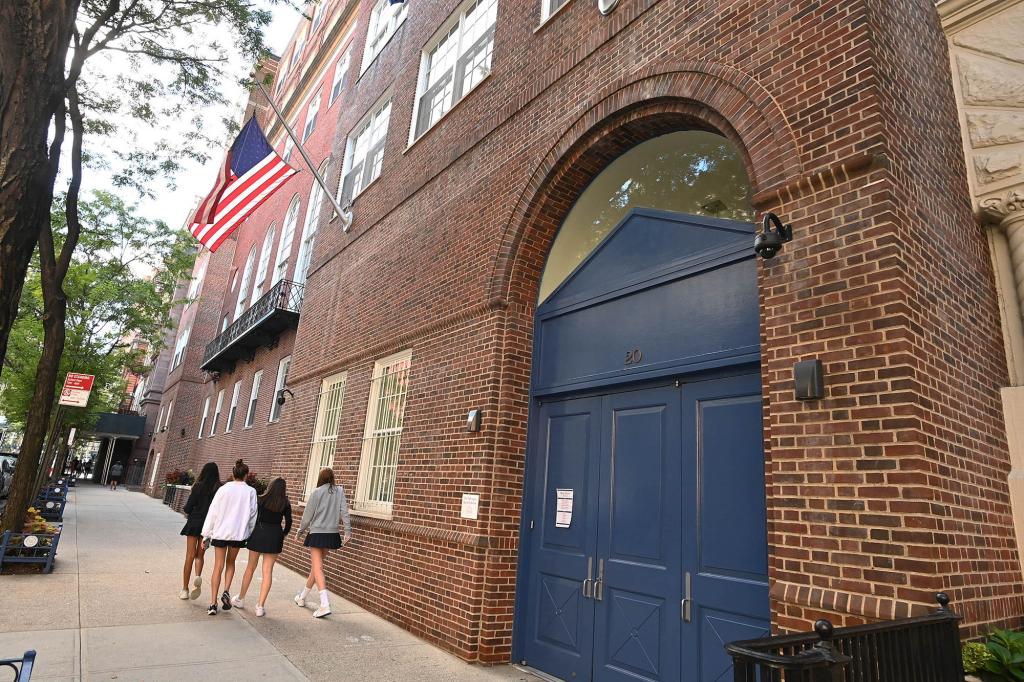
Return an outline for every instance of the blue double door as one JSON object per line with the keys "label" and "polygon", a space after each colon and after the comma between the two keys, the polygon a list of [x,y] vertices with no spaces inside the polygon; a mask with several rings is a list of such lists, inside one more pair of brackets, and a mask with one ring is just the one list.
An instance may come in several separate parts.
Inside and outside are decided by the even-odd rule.
{"label": "blue double door", "polygon": [[731,664],[723,649],[724,642],[761,636],[769,630],[762,411],[760,376],[754,373],[694,381],[677,381],[638,389],[544,401],[537,411],[530,450],[530,490],[523,541],[529,554],[521,610],[521,653],[528,665],[564,680],[690,682],[732,680]]}

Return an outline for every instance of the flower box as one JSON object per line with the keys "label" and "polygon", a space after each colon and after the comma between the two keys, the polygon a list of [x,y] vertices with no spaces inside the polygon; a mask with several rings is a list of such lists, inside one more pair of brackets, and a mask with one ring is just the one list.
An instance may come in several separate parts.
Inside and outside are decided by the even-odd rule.
{"label": "flower box", "polygon": [[43,572],[48,573],[52,572],[61,530],[61,526],[57,525],[57,533],[14,533],[6,530],[0,538],[0,569],[6,564],[22,563],[33,564],[44,564]]}

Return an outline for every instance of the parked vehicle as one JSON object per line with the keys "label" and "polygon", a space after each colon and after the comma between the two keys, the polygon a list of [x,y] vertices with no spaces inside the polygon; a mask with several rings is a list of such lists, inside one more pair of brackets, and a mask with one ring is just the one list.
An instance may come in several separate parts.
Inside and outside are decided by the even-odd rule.
{"label": "parked vehicle", "polygon": [[12,483],[17,460],[13,457],[5,455],[0,455],[0,498],[6,498],[9,494]]}

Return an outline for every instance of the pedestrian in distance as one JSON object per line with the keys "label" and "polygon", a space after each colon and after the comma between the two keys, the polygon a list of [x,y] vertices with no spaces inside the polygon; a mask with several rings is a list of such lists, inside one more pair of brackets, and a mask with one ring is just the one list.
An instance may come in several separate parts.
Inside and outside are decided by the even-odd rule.
{"label": "pedestrian in distance", "polygon": [[244,609],[244,599],[247,593],[258,564],[262,560],[262,579],[255,615],[259,617],[265,616],[265,606],[272,584],[273,569],[276,561],[283,548],[284,539],[290,531],[293,524],[291,504],[287,496],[285,479],[279,477],[273,480],[265,493],[258,501],[258,516],[255,528],[246,544],[249,554],[248,563],[243,576],[239,594],[231,600],[234,607]]}
{"label": "pedestrian in distance", "polygon": [[110,490],[115,491],[117,490],[118,484],[123,474],[123,465],[119,462],[115,462],[111,467],[109,473]]}
{"label": "pedestrian in distance", "polygon": [[[331,468],[324,468],[319,473],[317,487],[310,496],[302,517],[297,535],[300,539],[303,532],[309,530],[303,545],[310,548],[311,568],[304,589],[293,598],[299,607],[306,607],[305,599],[315,583],[319,592],[321,607],[314,612],[314,617],[321,618],[332,613],[326,588],[323,567],[323,561],[328,551],[347,545],[351,538],[351,527],[348,505],[343,488],[335,483],[334,473]],[[339,532],[339,526],[344,523],[344,538]]]}
{"label": "pedestrian in distance", "polygon": [[224,580],[220,601],[225,611],[232,608],[230,588],[234,575],[236,557],[255,527],[258,513],[256,491],[244,481],[250,471],[240,458],[232,469],[233,480],[220,487],[214,497],[202,529],[202,536],[215,547],[215,562],[211,582],[213,601],[208,608],[208,615],[217,615],[218,609],[216,601],[221,585],[222,573]]}
{"label": "pedestrian in distance", "polygon": [[[197,599],[201,593],[202,573],[204,565],[205,549],[202,539],[202,532],[212,501],[221,484],[218,465],[214,462],[208,462],[202,469],[198,478],[194,484],[184,507],[187,520],[180,533],[186,540],[186,552],[183,570],[183,586],[179,595],[179,599]],[[192,578],[193,567],[196,577]],[[190,579],[192,583],[190,590]]]}

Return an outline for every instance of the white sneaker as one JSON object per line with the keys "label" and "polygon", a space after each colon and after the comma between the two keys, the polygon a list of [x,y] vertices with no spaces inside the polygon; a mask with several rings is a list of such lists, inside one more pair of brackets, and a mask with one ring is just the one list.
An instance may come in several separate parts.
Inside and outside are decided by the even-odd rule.
{"label": "white sneaker", "polygon": [[231,605],[239,609],[244,609],[244,600],[237,595],[231,598]]}
{"label": "white sneaker", "polygon": [[255,610],[255,616],[258,617],[263,617],[265,614],[265,608],[259,605],[256,605]]}
{"label": "white sneaker", "polygon": [[293,599],[294,603],[300,607],[306,607],[306,604],[304,598],[301,593],[297,593]]}
{"label": "white sneaker", "polygon": [[321,618],[328,615],[332,613],[329,605],[325,605],[327,606],[322,606],[316,610],[313,614],[315,618]]}
{"label": "white sneaker", "polygon": [[187,600],[190,598],[190,594],[188,590],[182,589],[179,594],[179,599],[183,600]]}
{"label": "white sneaker", "polygon": [[201,577],[196,576],[193,580],[193,589],[189,593],[189,599],[194,600],[200,596],[201,592],[202,581]]}

